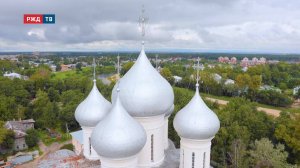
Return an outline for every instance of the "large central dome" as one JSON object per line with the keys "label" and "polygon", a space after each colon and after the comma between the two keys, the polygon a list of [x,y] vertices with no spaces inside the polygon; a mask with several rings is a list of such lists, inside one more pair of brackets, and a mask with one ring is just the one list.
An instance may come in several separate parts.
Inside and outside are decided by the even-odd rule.
{"label": "large central dome", "polygon": [[[122,91],[120,94],[120,98],[124,107],[128,112],[128,113],[134,117],[142,117],[155,116],[159,115],[164,114],[170,109],[173,104],[174,98],[174,94],[171,86],[157,71],[152,65],[148,59],[145,52],[143,48],[137,60],[130,70],[121,78],[119,86]],[[116,85],[113,90],[112,97],[112,101],[114,102],[116,98]]]}

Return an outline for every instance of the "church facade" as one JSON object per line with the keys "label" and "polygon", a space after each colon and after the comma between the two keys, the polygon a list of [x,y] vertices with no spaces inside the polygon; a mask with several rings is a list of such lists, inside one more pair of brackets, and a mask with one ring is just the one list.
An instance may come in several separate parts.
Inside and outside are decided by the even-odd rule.
{"label": "church facade", "polygon": [[[83,154],[86,159],[93,160],[100,160],[101,164],[101,168],[145,168],[158,167],[165,161],[165,151],[168,147],[168,119],[174,109],[174,94],[171,86],[159,73],[151,64],[146,55],[144,48],[144,43],[142,43],[142,49],[137,60],[130,70],[117,82],[112,92],[112,102],[107,101],[101,94],[97,88],[95,78],[93,87],[89,95],[84,101],[80,103],[75,112],[75,117],[81,126],[83,133]],[[218,118],[213,111],[208,108],[200,96],[197,81],[195,94],[191,101],[181,110],[177,113],[174,119],[174,127],[181,139],[180,148],[180,168],[206,168],[210,167],[210,157],[211,141],[218,130],[220,126]]]}

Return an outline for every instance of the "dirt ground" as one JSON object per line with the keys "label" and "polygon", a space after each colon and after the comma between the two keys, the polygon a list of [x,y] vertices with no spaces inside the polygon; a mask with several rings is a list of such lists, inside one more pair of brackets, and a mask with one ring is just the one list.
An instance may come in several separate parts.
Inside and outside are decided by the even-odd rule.
{"label": "dirt ground", "polygon": [[60,144],[56,142],[51,144],[51,145],[47,147],[44,143],[40,141],[38,144],[40,149],[43,153],[42,155],[30,162],[17,166],[15,167],[18,168],[33,168],[37,167],[39,161],[41,160],[50,153],[54,152],[58,150],[63,146],[66,144],[72,143],[71,142],[71,140],[65,142],[61,144]]}
{"label": "dirt ground", "polygon": [[294,101],[291,107],[296,108],[300,108],[300,99],[298,99]]}
{"label": "dirt ground", "polygon": [[[280,112],[282,111],[278,110],[268,108],[258,107],[257,107],[257,110],[260,111],[264,112],[269,115],[271,115],[275,117],[279,117],[280,116]],[[216,99],[214,98],[205,97],[205,99],[209,100],[210,101],[216,102],[221,105],[227,105],[228,103],[228,101]]]}

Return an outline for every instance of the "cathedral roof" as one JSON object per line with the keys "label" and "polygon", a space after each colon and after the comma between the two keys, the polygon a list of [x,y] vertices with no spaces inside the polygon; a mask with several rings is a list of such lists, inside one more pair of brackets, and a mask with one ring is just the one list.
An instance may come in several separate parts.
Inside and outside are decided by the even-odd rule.
{"label": "cathedral roof", "polygon": [[94,80],[93,88],[85,100],[78,105],[75,112],[75,117],[81,126],[90,127],[95,127],[99,121],[103,119],[111,108],[111,103],[104,98],[97,88],[96,84],[96,80]]}
{"label": "cathedral roof", "polygon": [[175,107],[174,104],[173,104],[170,109],[169,109],[165,115],[165,117],[166,117],[170,116],[173,112]]}
{"label": "cathedral roof", "polygon": [[147,139],[145,131],[143,127],[135,120],[129,115],[122,105],[121,101],[118,95],[117,95],[116,99],[110,112],[102,121],[98,123],[92,134],[91,141],[92,145],[97,153],[101,156],[109,158],[124,158],[129,157],[135,155],[141,151],[145,144]]}
{"label": "cathedral roof", "polygon": [[[174,95],[173,90],[171,86],[159,73],[152,65],[148,59],[143,48],[141,51],[137,60],[130,70],[120,79],[121,82],[119,87],[123,91],[120,94],[120,98],[124,107],[128,112],[131,115],[135,117],[145,117],[161,115],[166,113],[170,109],[173,104],[174,99]],[[114,87],[112,97],[112,101],[116,101],[116,86]]]}
{"label": "cathedral roof", "polygon": [[199,93],[198,84],[197,85],[195,94],[189,103],[181,110],[177,113],[174,119],[174,127],[177,132],[179,135],[181,137],[189,139],[198,139],[198,140],[211,138],[215,136],[215,135],[218,131],[220,127],[220,122],[216,114],[210,109],[209,108],[202,99]]}

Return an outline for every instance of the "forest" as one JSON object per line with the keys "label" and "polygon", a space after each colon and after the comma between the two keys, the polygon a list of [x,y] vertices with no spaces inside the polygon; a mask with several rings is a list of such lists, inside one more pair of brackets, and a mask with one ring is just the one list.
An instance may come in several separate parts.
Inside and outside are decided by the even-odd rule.
{"label": "forest", "polygon": [[[216,103],[205,101],[208,105],[218,116],[221,122],[221,127],[212,143],[212,166],[217,167],[295,167],[300,164],[300,110],[288,108],[281,113],[280,117],[275,118],[257,110],[255,102],[264,102],[272,96],[272,100],[269,104],[285,107],[291,105],[292,97],[286,91],[299,84],[300,72],[299,67],[284,63],[276,65],[259,66],[251,68],[246,72],[242,72],[239,68],[233,69],[226,67],[218,67],[200,72],[202,82],[200,87],[201,92],[218,95],[228,95],[234,97],[227,106],[221,106]],[[73,131],[80,129],[79,125],[74,118],[74,113],[77,106],[88,94],[92,86],[92,69],[77,67],[73,74],[68,76],[60,77],[58,73],[52,73],[50,69],[45,64],[35,68],[28,67],[18,71],[29,75],[29,80],[11,79],[0,76],[0,143],[2,148],[9,148],[11,144],[12,133],[3,128],[3,123],[8,120],[33,118],[36,122],[34,127],[39,131],[50,129],[54,129],[60,132]],[[189,77],[196,72],[191,68],[184,68],[174,64],[165,63],[160,66],[164,67],[161,73],[173,86],[175,95],[175,109],[170,118],[169,127],[169,137],[179,148],[179,138],[172,125],[172,121],[176,113],[188,103],[194,93],[195,87],[195,80]],[[236,79],[236,83],[235,88],[224,88],[222,83],[217,83],[208,75],[211,73],[219,73],[222,77]],[[274,94],[272,93],[262,93],[257,89],[263,82],[283,89],[283,93]],[[97,85],[101,93],[110,101],[111,91],[115,83],[113,82],[109,85],[105,85],[99,80],[97,80]],[[7,61],[0,61],[1,71],[2,75],[7,69],[13,69],[18,70],[18,65]],[[115,71],[111,65],[107,65],[111,68],[97,67],[97,74],[105,73]],[[176,75],[184,76],[182,83],[175,84],[171,76]],[[123,64],[121,74],[124,74],[131,67],[132,62]],[[239,91],[248,87],[247,93],[239,93]]]}

